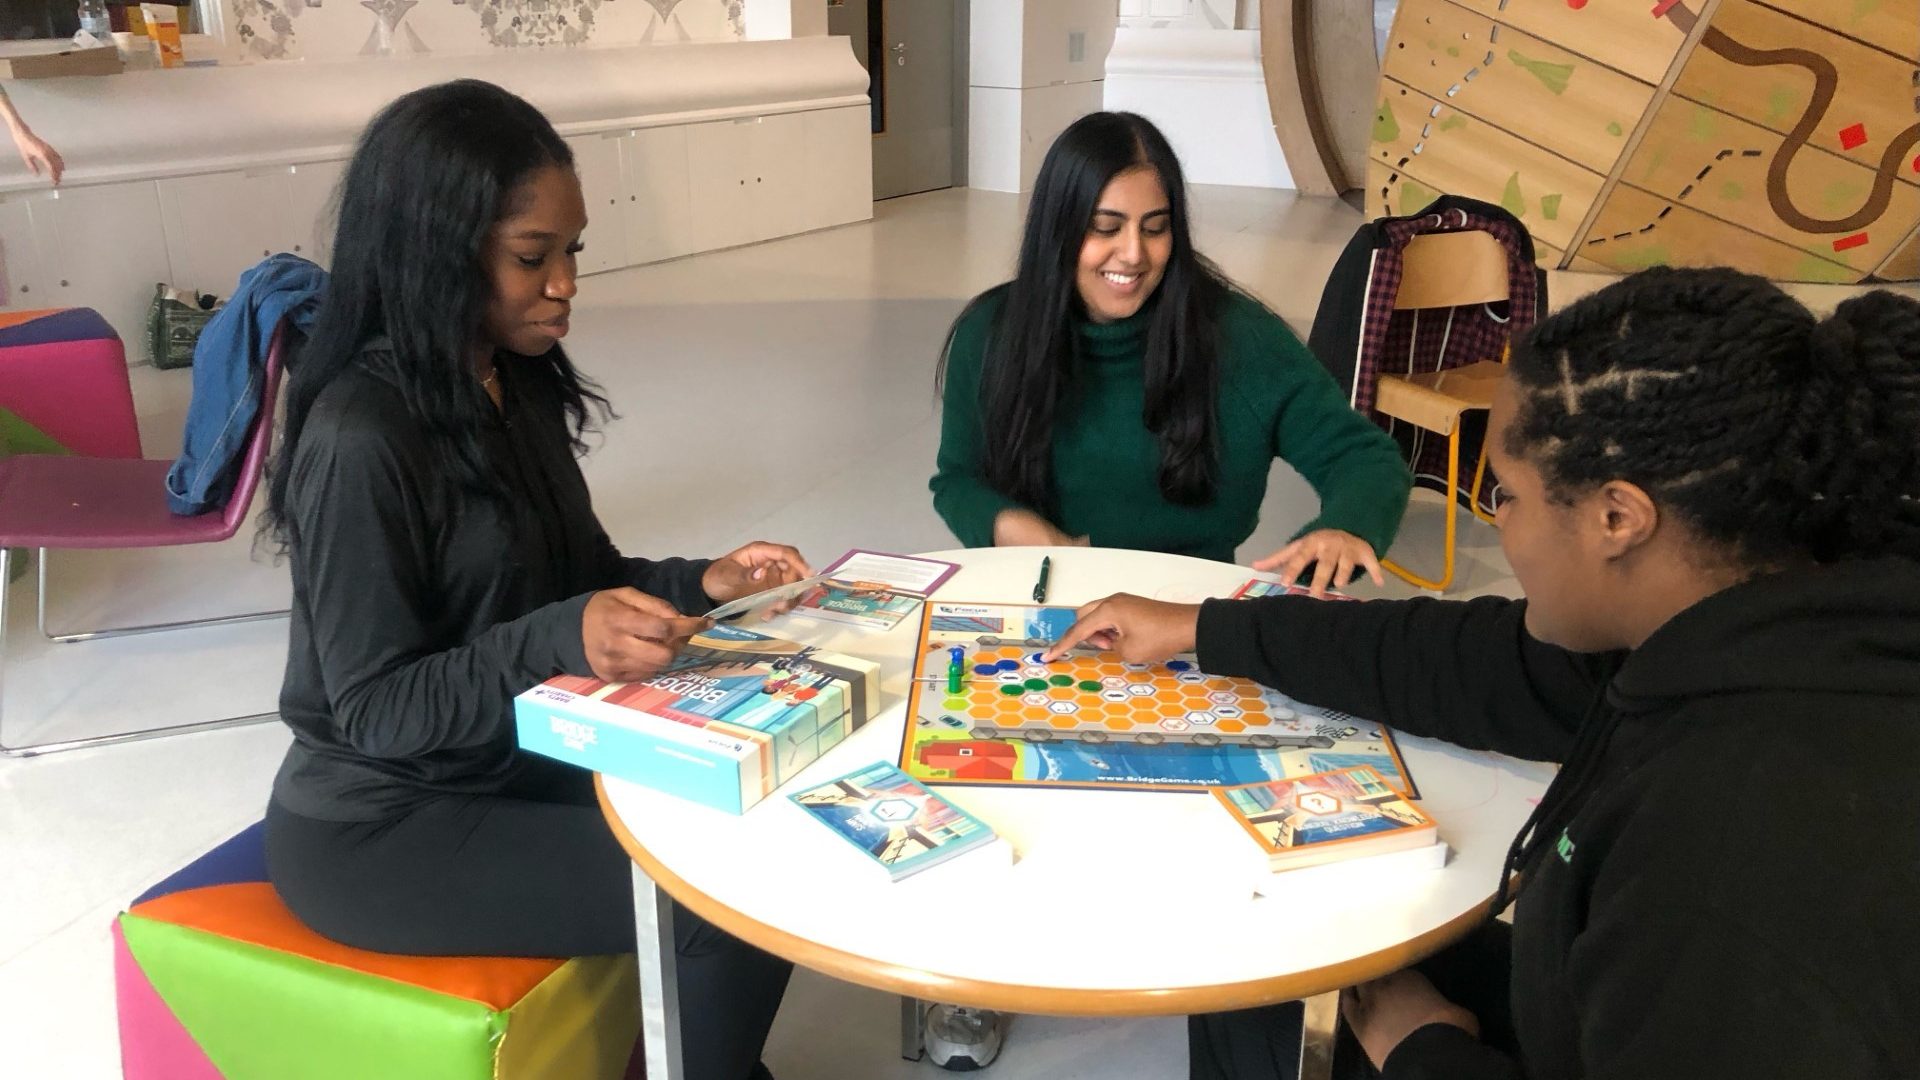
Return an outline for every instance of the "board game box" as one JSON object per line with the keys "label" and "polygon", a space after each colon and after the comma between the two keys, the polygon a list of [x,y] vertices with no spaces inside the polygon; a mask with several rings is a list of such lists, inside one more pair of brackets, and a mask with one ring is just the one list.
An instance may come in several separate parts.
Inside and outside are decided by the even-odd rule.
{"label": "board game box", "polygon": [[[1251,681],[1207,675],[1189,654],[1158,665],[1133,664],[1085,645],[1049,665],[1039,655],[1076,621],[1073,608],[931,601],[923,609],[916,665],[899,765],[918,781],[945,784],[1021,784],[1190,791],[1278,780],[1365,764],[1409,796],[1419,795],[1389,731],[1378,723],[1301,703]],[[962,675],[957,693],[949,682],[953,648],[961,649]]]}
{"label": "board game box", "polygon": [[886,762],[877,762],[847,775],[789,797],[823,825],[868,856],[896,881],[996,839],[991,828]]}
{"label": "board game box", "polygon": [[1349,858],[1406,850],[1440,842],[1435,824],[1371,768],[1362,766],[1287,780],[1214,789],[1214,794],[1266,853],[1271,870],[1288,870]]}
{"label": "board game box", "polygon": [[693,637],[668,670],[644,682],[616,683],[574,676],[555,677],[515,699],[516,728],[522,748],[733,812],[745,811],[869,720],[879,707],[879,665],[724,624]]}

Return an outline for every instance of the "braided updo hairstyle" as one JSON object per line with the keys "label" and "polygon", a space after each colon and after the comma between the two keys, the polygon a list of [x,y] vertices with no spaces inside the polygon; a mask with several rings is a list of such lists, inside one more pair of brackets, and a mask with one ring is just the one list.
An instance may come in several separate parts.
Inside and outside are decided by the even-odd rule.
{"label": "braided updo hairstyle", "polygon": [[1818,563],[1891,554],[1920,560],[1920,303],[1882,290],[1849,299],[1825,322],[1764,279],[1724,269],[1659,269],[1623,279],[1544,321],[1514,349],[1509,370],[1520,393],[1505,449],[1539,468],[1551,496],[1563,502],[1614,478],[1635,484],[1704,539],[1752,569],[1810,558]]}

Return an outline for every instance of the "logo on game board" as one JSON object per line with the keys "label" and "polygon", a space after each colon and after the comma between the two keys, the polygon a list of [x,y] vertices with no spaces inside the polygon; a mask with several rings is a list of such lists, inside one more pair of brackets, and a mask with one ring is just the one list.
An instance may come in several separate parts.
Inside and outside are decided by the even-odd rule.
{"label": "logo on game board", "polygon": [[1340,800],[1322,792],[1305,792],[1296,797],[1296,805],[1303,811],[1309,814],[1319,816],[1334,814],[1340,811]]}
{"label": "logo on game board", "polygon": [[917,812],[917,808],[912,800],[895,798],[882,800],[876,803],[869,811],[873,817],[883,822],[894,823],[911,820]]}

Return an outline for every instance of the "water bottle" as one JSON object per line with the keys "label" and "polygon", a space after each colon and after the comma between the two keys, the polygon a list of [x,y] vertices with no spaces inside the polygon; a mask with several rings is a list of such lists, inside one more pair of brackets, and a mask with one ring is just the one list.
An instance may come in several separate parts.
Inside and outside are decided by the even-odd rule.
{"label": "water bottle", "polygon": [[111,43],[112,39],[111,19],[105,0],[79,0],[79,28],[105,43]]}

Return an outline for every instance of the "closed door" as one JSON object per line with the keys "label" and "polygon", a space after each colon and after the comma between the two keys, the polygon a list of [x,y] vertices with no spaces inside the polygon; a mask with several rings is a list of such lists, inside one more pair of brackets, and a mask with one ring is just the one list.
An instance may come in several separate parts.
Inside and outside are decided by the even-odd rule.
{"label": "closed door", "polygon": [[291,166],[288,170],[288,188],[287,223],[293,230],[291,252],[311,260],[324,268],[329,266],[337,226],[334,197],[345,172],[346,163],[342,161],[326,161]]}
{"label": "closed door", "polygon": [[52,306],[91,306],[122,334],[131,358],[143,354],[137,335],[157,284],[170,279],[170,261],[160,220],[157,187],[151,182],[130,182],[40,193],[32,208],[34,233],[45,262],[47,301]]}
{"label": "closed door", "polygon": [[577,259],[577,272],[584,275],[624,267],[627,262],[620,145],[625,133],[583,135],[565,140],[574,154],[574,168],[581,185],[588,224],[581,238],[583,248]]}
{"label": "closed door", "polygon": [[622,188],[625,201],[626,255],[630,266],[677,257],[699,250],[695,243],[689,182],[688,127],[682,126],[641,129],[619,141],[621,148]]}
{"label": "closed door", "polygon": [[876,200],[952,186],[955,100],[955,0],[868,0],[868,59],[871,91],[875,104],[873,152],[873,194]]}
{"label": "closed door", "polygon": [[749,132],[746,185],[752,205],[752,240],[760,240],[789,235],[817,227],[808,179],[807,115],[801,112],[766,116],[744,130]]}
{"label": "closed door", "polygon": [[686,129],[692,236],[697,250],[713,250],[748,243],[755,239],[754,198],[748,188],[750,181],[751,127],[759,123],[759,117],[689,125]]}
{"label": "closed door", "polygon": [[161,210],[174,285],[224,297],[231,295],[242,273],[276,251],[291,250],[295,237],[307,231],[290,223],[284,214],[290,197],[285,166],[166,179],[158,182]]}

